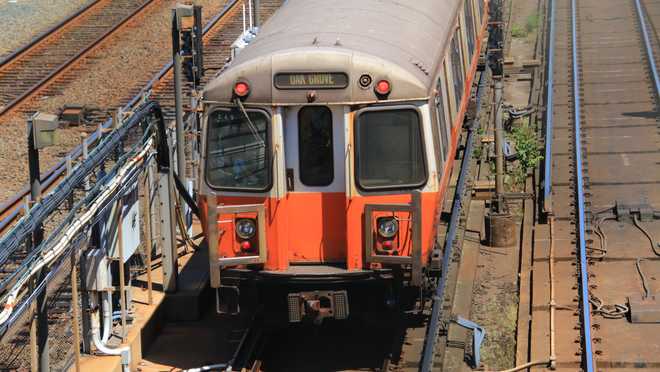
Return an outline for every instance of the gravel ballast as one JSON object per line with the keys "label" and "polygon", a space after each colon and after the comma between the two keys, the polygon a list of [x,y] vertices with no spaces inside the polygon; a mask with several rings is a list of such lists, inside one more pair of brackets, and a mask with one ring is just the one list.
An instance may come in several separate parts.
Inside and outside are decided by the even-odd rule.
{"label": "gravel ballast", "polygon": [[[100,48],[92,57],[87,59],[82,69],[77,69],[64,90],[56,95],[41,97],[29,104],[30,108],[47,113],[54,113],[66,104],[85,105],[103,110],[115,110],[131,98],[167,63],[171,60],[171,9],[175,4],[175,0],[168,0],[149,11],[139,20],[130,23],[128,28],[119,32],[111,46]],[[18,113],[14,113],[0,119],[0,201],[6,200],[20,190],[28,181],[26,133],[26,115]],[[56,146],[42,150],[40,156],[42,173],[48,170],[69,151],[79,144],[81,133],[87,133],[90,128],[72,127],[58,130],[59,139]],[[193,3],[203,6],[203,17],[205,22],[222,9],[227,1],[209,0],[198,0]]]}
{"label": "gravel ballast", "polygon": [[35,37],[53,27],[93,0],[0,0],[0,23],[4,29],[0,34],[0,60],[15,50],[28,43]]}

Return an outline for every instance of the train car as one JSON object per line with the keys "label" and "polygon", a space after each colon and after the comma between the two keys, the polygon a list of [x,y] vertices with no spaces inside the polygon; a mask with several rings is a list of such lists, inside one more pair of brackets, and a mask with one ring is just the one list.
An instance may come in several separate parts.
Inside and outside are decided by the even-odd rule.
{"label": "train car", "polygon": [[229,66],[206,86],[203,95],[203,158],[201,162],[199,203],[209,247],[211,287],[217,289],[219,303],[250,300],[280,321],[293,322],[344,319],[396,307],[402,292],[412,289],[418,293],[424,286],[437,244],[436,231],[472,86],[488,21],[488,0],[420,0],[414,1],[374,0],[289,0],[269,19],[253,42],[236,56]]}

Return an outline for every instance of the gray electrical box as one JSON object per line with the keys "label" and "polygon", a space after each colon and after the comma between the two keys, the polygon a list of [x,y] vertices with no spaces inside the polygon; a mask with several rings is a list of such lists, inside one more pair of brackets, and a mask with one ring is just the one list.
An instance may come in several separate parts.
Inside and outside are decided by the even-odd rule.
{"label": "gray electrical box", "polygon": [[85,279],[85,287],[87,290],[100,291],[104,291],[112,288],[112,279],[107,256],[103,249],[90,249],[85,256],[85,268],[86,266],[84,281]]}
{"label": "gray electrical box", "polygon": [[[122,216],[122,241],[123,255],[122,262],[127,262],[130,257],[135,253],[140,244],[140,215],[138,191],[137,184],[136,184],[122,196],[122,206],[121,210]],[[108,256],[116,259],[120,258],[118,246],[119,243],[118,238],[118,204],[114,204],[110,209],[101,225],[101,246],[108,254]]]}
{"label": "gray electrical box", "polygon": [[34,139],[34,145],[36,149],[42,149],[54,145],[57,139],[57,130],[59,123],[59,118],[55,115],[36,112],[31,119]]}

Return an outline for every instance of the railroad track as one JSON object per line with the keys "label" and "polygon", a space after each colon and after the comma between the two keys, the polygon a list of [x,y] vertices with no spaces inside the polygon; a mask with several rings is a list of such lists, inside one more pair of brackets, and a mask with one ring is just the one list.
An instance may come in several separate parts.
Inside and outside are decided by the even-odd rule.
{"label": "railroad track", "polygon": [[[242,32],[243,19],[240,11],[243,1],[232,0],[228,2],[223,10],[208,22],[205,28],[205,58],[208,58],[206,79],[212,78],[213,74],[224,65],[229,54],[229,46]],[[163,100],[163,108],[168,114],[171,119],[174,115],[174,104],[173,93],[168,91],[173,86],[172,75],[172,67],[169,63],[161,69],[139,93],[132,98],[127,97],[125,108],[128,109],[139,103],[146,92],[155,92],[150,98]],[[19,329],[17,334],[10,333],[11,341],[7,348],[0,348],[0,368],[11,368],[22,365],[25,360],[25,353],[29,351],[26,344],[29,337],[25,329]],[[49,314],[49,322],[53,328],[60,319],[68,319],[70,309],[67,305],[71,294],[69,284],[49,290],[49,294],[57,290],[56,301],[51,302]],[[10,227],[13,222],[22,216],[20,212],[23,207],[23,198],[30,193],[25,189],[0,207],[0,233]],[[30,247],[21,247],[12,253],[0,268],[0,280],[9,276],[27,255]],[[63,161],[41,176],[47,189],[55,187],[66,174],[66,167]],[[280,6],[281,0],[261,1],[260,13],[262,19],[266,19]],[[96,131],[89,139],[90,147],[102,137],[102,131]],[[72,159],[79,157],[82,149],[78,147],[71,152]],[[112,123],[106,122],[104,126],[109,127]]]}
{"label": "railroad track", "polygon": [[[550,353],[555,355],[557,369],[594,371],[609,368],[659,370],[660,360],[656,341],[660,325],[633,323],[630,317],[638,315],[634,299],[659,290],[649,278],[660,275],[659,256],[654,236],[660,234],[660,222],[634,212],[637,205],[650,205],[652,210],[660,210],[660,137],[658,133],[658,82],[656,69],[658,41],[654,23],[659,16],[660,3],[651,1],[589,0],[554,0],[554,45],[549,46],[553,55],[554,95],[550,104],[550,158],[546,158],[546,208],[550,214],[550,229],[541,233],[549,239],[552,255],[548,255],[547,242],[542,242],[534,262],[543,263],[550,259],[554,266],[554,298],[548,298],[547,286],[535,284],[531,340],[532,360],[543,358],[547,353],[547,323],[548,302],[555,311],[551,333],[557,341]],[[614,207],[631,206],[632,215]],[[545,269],[536,270],[542,283],[545,279]]]}
{"label": "railroad track", "polygon": [[[202,84],[212,78],[225,64],[230,54],[229,46],[242,32],[242,19],[241,6],[244,1],[230,0],[222,11],[208,22],[205,28],[204,41],[205,74]],[[145,86],[132,97],[126,97],[123,103],[126,110],[138,103],[144,93],[152,91],[151,98],[159,101],[168,120],[174,118],[173,70],[171,63],[162,68]],[[21,191],[0,205],[0,233],[2,233],[21,217],[25,199],[29,194],[29,189],[26,185]],[[47,189],[57,184],[65,174],[66,168],[65,161],[62,160],[42,175],[42,186]],[[281,0],[260,1],[260,16],[264,21],[280,6]],[[100,137],[102,132],[98,131],[91,134],[88,141],[91,148]],[[82,155],[82,149],[79,145],[70,152],[70,157],[75,160]],[[95,122],[103,122],[109,117],[104,112],[102,115],[93,117]],[[184,89],[189,92],[190,87],[184,83]],[[104,127],[109,127],[110,123],[105,122]]]}
{"label": "railroad track", "polygon": [[92,3],[36,39],[23,48],[0,61],[0,117],[14,109],[28,99],[44,94],[53,94],[62,89],[61,85],[66,82],[66,73],[79,61],[90,54],[130,21],[142,14],[151,6],[159,2],[152,0],[99,0]]}

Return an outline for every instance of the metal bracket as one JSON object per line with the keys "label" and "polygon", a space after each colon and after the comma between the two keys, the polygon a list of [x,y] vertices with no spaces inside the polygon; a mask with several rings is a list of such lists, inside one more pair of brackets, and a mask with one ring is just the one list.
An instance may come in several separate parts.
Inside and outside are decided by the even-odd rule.
{"label": "metal bracket", "polygon": [[485,337],[486,333],[485,329],[479,325],[469,320],[463,318],[459,316],[455,316],[452,321],[461,326],[465,328],[469,329],[473,331],[473,342],[472,346],[473,352],[473,368],[476,369],[481,365],[480,360],[480,349]]}
{"label": "metal bracket", "polygon": [[[412,272],[411,283],[415,286],[420,286],[423,280],[422,269],[422,245],[421,230],[422,226],[421,209],[421,192],[412,192],[412,204],[366,204],[364,208],[365,244],[365,259],[366,263],[377,263],[407,265],[412,265]],[[412,213],[412,249],[411,256],[397,256],[385,255],[374,253],[374,236],[373,213],[377,211],[396,212],[408,212]]]}
{"label": "metal bracket", "polygon": [[[261,204],[247,205],[217,206],[216,195],[212,194],[206,197],[208,208],[208,216],[206,220],[208,235],[209,258],[210,268],[210,282],[212,288],[220,288],[220,271],[222,267],[227,266],[255,264],[262,264],[266,262],[267,258],[266,224],[265,213],[265,206]],[[218,257],[218,242],[222,232],[218,228],[218,217],[222,215],[241,213],[249,213],[251,212],[257,213],[258,255],[230,257]]]}
{"label": "metal bracket", "polygon": [[654,219],[654,210],[652,206],[643,200],[636,204],[627,204],[617,200],[615,203],[615,212],[617,221],[632,221],[633,217],[632,215],[635,214],[639,216],[639,222],[652,222]]}

